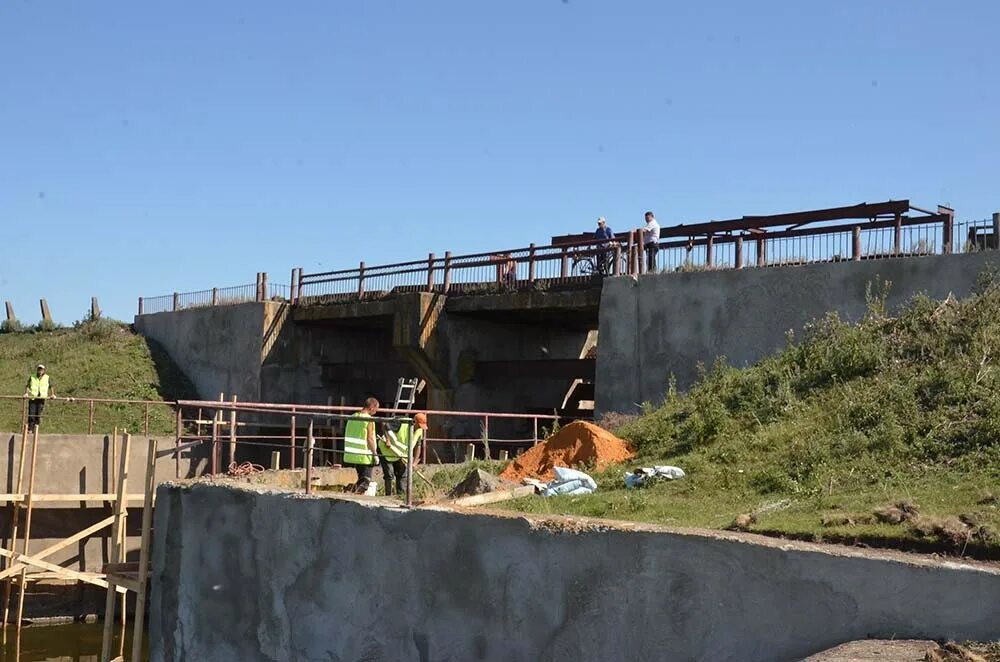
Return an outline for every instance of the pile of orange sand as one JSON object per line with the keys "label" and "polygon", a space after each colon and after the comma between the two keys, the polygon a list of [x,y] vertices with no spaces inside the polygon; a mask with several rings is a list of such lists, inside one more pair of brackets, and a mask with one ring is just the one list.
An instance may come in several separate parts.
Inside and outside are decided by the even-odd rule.
{"label": "pile of orange sand", "polygon": [[556,478],[553,470],[555,466],[569,467],[582,464],[593,464],[598,471],[610,464],[624,461],[634,456],[623,440],[594,424],[582,421],[576,421],[560,429],[556,434],[517,457],[499,476],[503,479],[518,482],[527,477],[548,481]]}

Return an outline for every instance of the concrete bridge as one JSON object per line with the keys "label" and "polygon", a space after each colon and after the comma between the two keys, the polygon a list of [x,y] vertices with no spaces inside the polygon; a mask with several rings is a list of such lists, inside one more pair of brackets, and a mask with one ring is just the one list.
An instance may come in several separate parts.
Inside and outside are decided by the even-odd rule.
{"label": "concrete bridge", "polygon": [[417,406],[439,409],[579,414],[591,410],[634,410],[639,402],[661,400],[671,373],[682,388],[694,382],[698,362],[709,364],[722,354],[738,364],[752,362],[784,345],[785,332],[833,310],[852,318],[863,314],[866,284],[878,280],[892,280],[891,301],[897,304],[918,290],[939,296],[966,294],[993,254],[1000,231],[1000,216],[958,225],[951,209],[922,210],[906,200],[663,228],[657,273],[645,273],[635,232],[619,234],[614,244],[599,244],[582,235],[555,236],[548,245],[470,255],[429,255],[426,260],[311,274],[295,268],[288,286],[276,288],[259,275],[256,285],[141,300],[135,327],[164,345],[207,399],[224,392],[255,401],[354,404],[370,394],[389,400],[399,377],[419,377],[427,383]]}

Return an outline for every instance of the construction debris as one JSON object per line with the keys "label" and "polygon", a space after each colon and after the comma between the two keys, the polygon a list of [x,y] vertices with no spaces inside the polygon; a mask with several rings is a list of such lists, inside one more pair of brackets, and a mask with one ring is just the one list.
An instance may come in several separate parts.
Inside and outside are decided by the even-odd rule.
{"label": "construction debris", "polygon": [[611,464],[622,462],[635,456],[622,439],[592,423],[581,421],[577,421],[567,425],[543,442],[535,446],[517,458],[500,474],[500,478],[521,483],[524,478],[532,477],[550,482],[556,478],[555,470],[557,466],[565,467],[582,466],[592,467],[599,471]]}
{"label": "construction debris", "polygon": [[685,472],[678,467],[666,465],[660,465],[652,467],[635,468],[635,470],[624,475],[624,481],[626,488],[634,488],[646,486],[656,482],[673,480],[685,477]]}
{"label": "construction debris", "polygon": [[493,475],[481,469],[476,469],[472,471],[458,484],[447,494],[449,498],[457,498],[478,495],[513,488],[515,484],[508,483]]}
{"label": "construction debris", "polygon": [[555,467],[556,478],[547,484],[541,496],[570,495],[580,495],[593,493],[597,489],[597,485],[591,476],[583,472],[563,467]]}

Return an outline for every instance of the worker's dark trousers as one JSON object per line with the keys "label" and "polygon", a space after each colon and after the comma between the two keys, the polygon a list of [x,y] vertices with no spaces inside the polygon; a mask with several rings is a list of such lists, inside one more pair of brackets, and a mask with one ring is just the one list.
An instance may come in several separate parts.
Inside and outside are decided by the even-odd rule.
{"label": "worker's dark trousers", "polygon": [[33,431],[40,424],[45,401],[45,399],[37,398],[39,399],[30,399],[28,403],[28,419],[27,419],[29,431]]}
{"label": "worker's dark trousers", "polygon": [[657,269],[656,260],[658,249],[658,244],[654,243],[649,243],[645,245],[646,261],[646,269],[647,273],[655,273]]}
{"label": "worker's dark trousers", "polygon": [[357,475],[357,481],[355,489],[355,492],[362,493],[366,490],[371,482],[373,471],[373,465],[354,465]]}
{"label": "worker's dark trousers", "polygon": [[380,463],[383,473],[386,495],[401,494],[405,494],[406,469],[406,464],[403,460],[389,461],[385,457],[380,455]]}

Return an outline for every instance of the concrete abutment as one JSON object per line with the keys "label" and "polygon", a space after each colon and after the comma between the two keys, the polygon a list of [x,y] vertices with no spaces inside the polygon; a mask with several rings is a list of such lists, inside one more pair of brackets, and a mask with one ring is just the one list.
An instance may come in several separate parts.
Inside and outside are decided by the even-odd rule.
{"label": "concrete abutment", "polygon": [[151,606],[151,648],[156,662],[183,660],[467,660],[630,659],[795,660],[845,641],[864,638],[996,639],[1000,634],[1000,573],[993,567],[744,536],[577,519],[529,517],[432,509],[405,510],[375,500],[310,497],[227,484],[161,485],[157,496]]}

